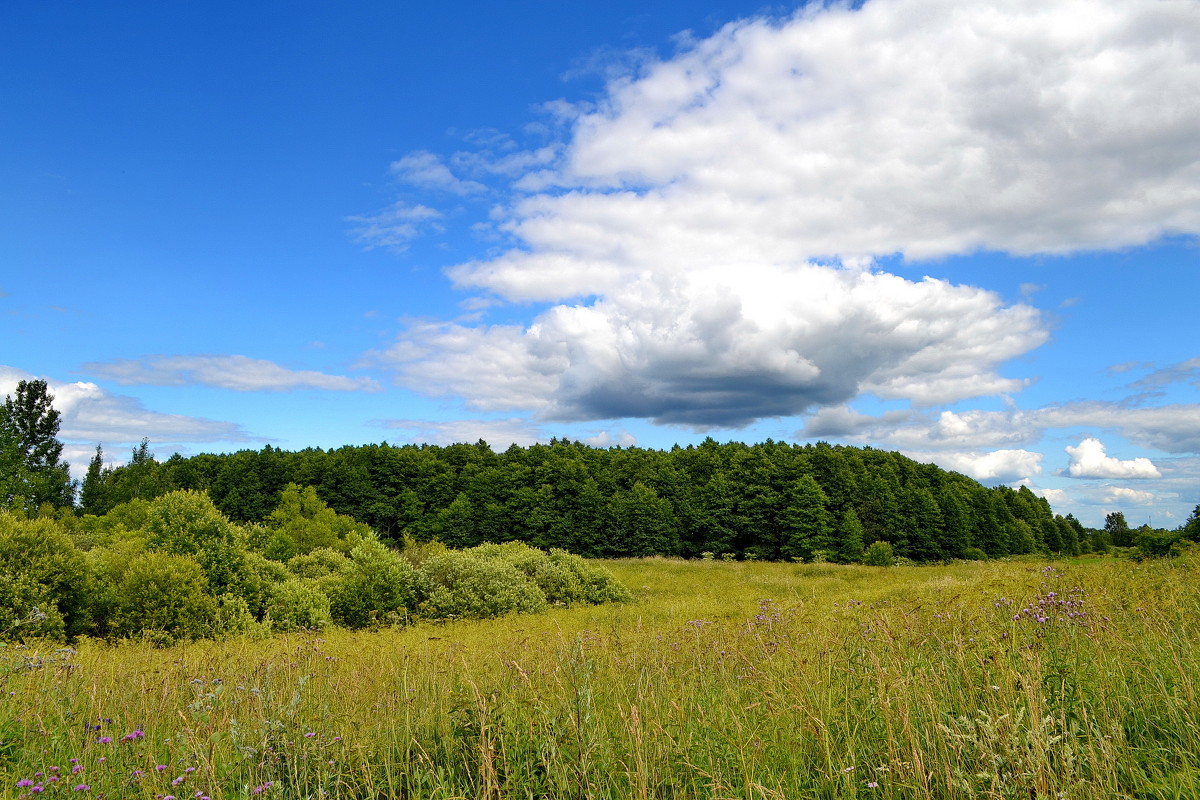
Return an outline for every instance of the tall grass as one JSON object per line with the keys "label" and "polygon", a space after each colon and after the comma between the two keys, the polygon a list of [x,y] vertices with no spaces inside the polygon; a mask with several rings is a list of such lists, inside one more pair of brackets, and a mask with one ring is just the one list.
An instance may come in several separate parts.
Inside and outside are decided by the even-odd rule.
{"label": "tall grass", "polygon": [[75,651],[9,647],[0,654],[0,796],[208,797],[479,798],[1121,798],[1200,798],[1200,662],[1200,565],[1194,560],[1167,562],[994,563],[902,568],[648,560],[605,564],[640,596],[635,604],[568,609],[485,622],[426,623],[402,629],[195,643],[164,650],[137,643],[81,642]]}

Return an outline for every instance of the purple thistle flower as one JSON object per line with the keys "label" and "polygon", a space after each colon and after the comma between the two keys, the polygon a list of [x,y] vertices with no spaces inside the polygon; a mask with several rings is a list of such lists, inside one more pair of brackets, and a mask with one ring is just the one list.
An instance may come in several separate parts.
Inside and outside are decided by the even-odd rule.
{"label": "purple thistle flower", "polygon": [[91,787],[86,784],[79,784],[73,787],[73,791],[80,792],[85,792],[90,791]]}

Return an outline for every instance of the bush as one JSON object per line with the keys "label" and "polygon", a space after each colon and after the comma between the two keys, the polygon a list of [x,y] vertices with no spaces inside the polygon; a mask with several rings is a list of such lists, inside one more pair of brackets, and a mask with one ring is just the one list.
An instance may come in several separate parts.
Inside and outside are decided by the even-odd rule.
{"label": "bush", "polygon": [[544,610],[547,605],[546,595],[518,569],[501,558],[492,558],[470,551],[457,552],[452,551],[428,560],[421,566],[428,590],[426,600],[421,606],[421,615],[433,618],[459,617],[486,618],[512,613],[533,613]]}
{"label": "bush", "polygon": [[863,557],[863,563],[870,566],[892,566],[895,560],[893,549],[890,543],[882,541],[876,541],[866,548]]}
{"label": "bush", "polygon": [[287,570],[292,576],[313,579],[339,574],[346,571],[352,564],[350,558],[338,551],[327,548],[318,548],[305,555],[299,555],[287,560]]}
{"label": "bush", "polygon": [[192,556],[202,568],[213,593],[222,593],[240,582],[245,566],[244,560],[245,544],[241,531],[219,511],[205,493],[186,490],[167,493],[149,503],[146,525],[150,534],[149,545],[151,549],[175,555]]}
{"label": "bush", "polygon": [[[17,580],[10,584],[8,591],[14,604],[6,610],[0,605],[0,613],[8,617],[28,614],[27,603],[31,602],[49,616],[60,615],[63,625],[62,636],[72,638],[85,632],[90,625],[90,602],[93,580],[88,560],[54,519],[24,519],[8,513],[0,513],[0,573]],[[33,585],[42,586],[41,590],[33,590]]]}
{"label": "bush", "polygon": [[975,547],[968,547],[963,550],[963,556],[964,560],[981,561],[989,560],[985,551]]}
{"label": "bush", "polygon": [[0,573],[0,641],[39,638],[62,640],[65,636],[65,623],[46,587],[26,576]]}
{"label": "bush", "polygon": [[302,629],[321,630],[332,624],[330,597],[310,582],[297,579],[291,579],[274,587],[267,611],[267,615],[274,630],[287,631]]}
{"label": "bush", "polygon": [[135,636],[146,633],[159,643],[167,644],[181,638],[200,638],[213,633],[212,621],[219,611],[216,599],[206,592],[208,582],[199,564],[190,557],[151,552],[140,555],[129,564],[120,584],[113,632],[119,636]]}
{"label": "bush", "polygon": [[418,598],[420,577],[410,564],[398,554],[390,550],[377,540],[369,540],[361,543],[351,551],[351,564],[341,576],[329,582],[331,614],[335,622],[351,628],[361,628],[382,624],[404,622],[410,610],[414,608]]}

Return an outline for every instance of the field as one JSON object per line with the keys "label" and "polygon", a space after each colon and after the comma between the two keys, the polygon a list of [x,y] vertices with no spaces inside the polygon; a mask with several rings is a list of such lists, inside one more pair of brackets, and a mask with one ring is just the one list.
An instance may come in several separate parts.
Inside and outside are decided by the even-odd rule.
{"label": "field", "polygon": [[1100,558],[1075,562],[1014,561],[897,568],[649,559],[606,563],[640,598],[633,604],[567,609],[484,622],[423,623],[406,628],[194,643],[170,648],[82,641],[73,649],[8,646],[0,654],[0,797],[216,798],[743,798],[1200,798],[1200,563],[1195,558],[1140,563]]}

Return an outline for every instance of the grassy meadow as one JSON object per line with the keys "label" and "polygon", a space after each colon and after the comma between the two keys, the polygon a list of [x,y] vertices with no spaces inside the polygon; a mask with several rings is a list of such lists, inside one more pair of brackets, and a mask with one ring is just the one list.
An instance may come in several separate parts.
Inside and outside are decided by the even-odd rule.
{"label": "grassy meadow", "polygon": [[213,798],[742,798],[1200,798],[1200,560],[1140,562],[1099,558],[1072,562],[1007,561],[896,568],[747,562],[634,560],[604,563],[639,596],[635,603],[565,609],[488,621],[431,623],[367,632],[336,631],[189,643],[169,648],[83,641],[72,648],[9,645],[0,651],[0,797]]}

